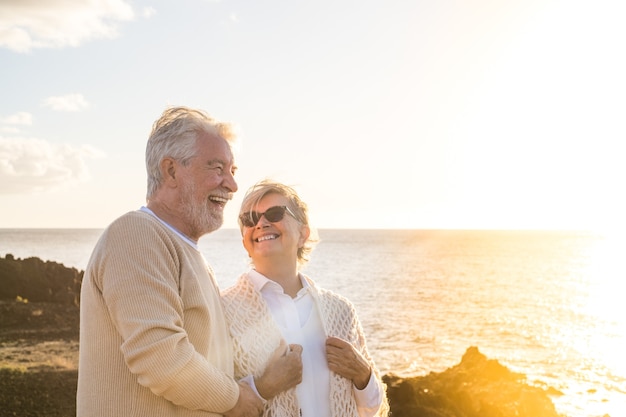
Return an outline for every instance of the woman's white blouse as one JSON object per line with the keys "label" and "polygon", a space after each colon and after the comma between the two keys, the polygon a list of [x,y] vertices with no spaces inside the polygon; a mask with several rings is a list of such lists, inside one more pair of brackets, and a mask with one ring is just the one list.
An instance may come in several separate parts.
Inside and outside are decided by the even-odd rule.
{"label": "woman's white blouse", "polygon": [[[284,293],[283,288],[277,283],[267,278],[255,270],[251,270],[248,275],[255,288],[259,291],[266,302],[273,317],[287,343],[302,345],[303,381],[295,388],[301,410],[301,417],[331,417],[330,404],[330,371],[326,362],[325,343],[326,337],[318,310],[315,305],[309,284],[306,280],[300,277],[303,287],[294,299]],[[360,417],[371,417],[375,415],[382,402],[382,391],[372,371],[368,384],[362,391],[353,386],[353,390]]]}

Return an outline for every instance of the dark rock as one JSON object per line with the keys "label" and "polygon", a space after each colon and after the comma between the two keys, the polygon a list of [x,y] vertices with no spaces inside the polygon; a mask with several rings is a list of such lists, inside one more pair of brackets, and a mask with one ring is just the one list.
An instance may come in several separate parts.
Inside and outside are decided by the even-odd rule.
{"label": "dark rock", "polygon": [[34,257],[23,259],[16,258],[11,254],[7,254],[5,258],[0,258],[0,300],[14,300],[18,297],[35,302],[51,302],[75,305],[79,305],[80,287],[84,272],[73,268],[69,268],[60,263],[48,261],[44,262],[41,258]]}
{"label": "dark rock", "polygon": [[546,390],[526,384],[525,375],[513,372],[495,360],[488,359],[475,347],[469,347],[459,364],[440,373],[431,373],[425,376],[408,378],[403,378],[393,375],[387,375],[382,378],[388,386],[388,394],[392,417],[555,417],[559,416]]}

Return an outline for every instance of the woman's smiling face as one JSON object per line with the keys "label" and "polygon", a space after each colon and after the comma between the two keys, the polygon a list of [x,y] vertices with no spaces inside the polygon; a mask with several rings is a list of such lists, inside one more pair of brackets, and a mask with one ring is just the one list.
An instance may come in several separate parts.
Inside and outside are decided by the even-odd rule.
{"label": "woman's smiling face", "polygon": [[[254,264],[266,257],[279,258],[296,261],[298,248],[302,247],[308,236],[308,228],[296,220],[286,209],[281,220],[270,222],[264,214],[254,226],[244,226],[242,230],[243,245]],[[262,213],[275,206],[289,206],[290,202],[287,198],[277,193],[268,193],[256,205],[247,209]]]}

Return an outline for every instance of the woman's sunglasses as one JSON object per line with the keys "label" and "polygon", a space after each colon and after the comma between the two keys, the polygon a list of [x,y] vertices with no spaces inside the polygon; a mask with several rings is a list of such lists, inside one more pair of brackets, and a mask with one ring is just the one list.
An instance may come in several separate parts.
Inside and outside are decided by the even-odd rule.
{"label": "woman's sunglasses", "polygon": [[261,213],[255,211],[251,211],[243,213],[238,217],[242,225],[246,227],[254,227],[264,215],[267,221],[273,223],[281,221],[284,217],[285,213],[286,212],[292,216],[293,218],[297,219],[290,209],[286,206],[273,206],[266,210],[265,212]]}

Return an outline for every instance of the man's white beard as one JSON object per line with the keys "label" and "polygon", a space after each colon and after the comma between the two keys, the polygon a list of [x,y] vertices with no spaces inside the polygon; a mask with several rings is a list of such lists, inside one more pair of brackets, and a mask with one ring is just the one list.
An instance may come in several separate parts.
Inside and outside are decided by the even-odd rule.
{"label": "man's white beard", "polygon": [[196,201],[196,188],[195,183],[189,183],[184,186],[181,198],[182,210],[186,221],[190,227],[192,234],[199,237],[203,235],[214,231],[220,228],[223,223],[223,209],[211,209],[209,199],[203,200],[200,202]]}

